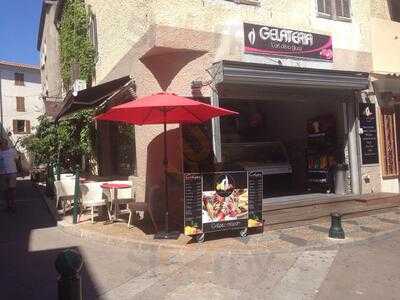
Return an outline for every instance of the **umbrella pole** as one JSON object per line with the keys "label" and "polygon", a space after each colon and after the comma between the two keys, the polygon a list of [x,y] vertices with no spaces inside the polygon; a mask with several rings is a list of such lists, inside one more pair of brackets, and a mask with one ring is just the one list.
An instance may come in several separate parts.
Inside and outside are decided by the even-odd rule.
{"label": "umbrella pole", "polygon": [[165,230],[156,234],[155,234],[154,238],[157,239],[178,239],[180,233],[177,231],[170,232],[169,229],[169,207],[168,186],[168,178],[167,169],[168,165],[167,146],[167,138],[166,117],[166,112],[165,110],[163,111],[164,117],[164,158],[163,162],[164,166],[164,175],[165,177],[164,190],[166,202],[165,219]]}
{"label": "umbrella pole", "polygon": [[168,176],[167,171],[168,165],[167,146],[167,139],[166,118],[166,113],[164,110],[164,162],[163,160],[164,168],[164,178],[165,182],[164,184],[165,194],[166,204],[165,202],[166,207],[165,218],[165,230],[167,234],[169,231],[169,206],[168,187]]}

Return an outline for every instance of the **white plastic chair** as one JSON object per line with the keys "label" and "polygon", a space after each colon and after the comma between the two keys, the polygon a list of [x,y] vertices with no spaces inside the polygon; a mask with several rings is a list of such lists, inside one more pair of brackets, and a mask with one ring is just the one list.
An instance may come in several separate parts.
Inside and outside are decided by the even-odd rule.
{"label": "white plastic chair", "polygon": [[[105,206],[107,202],[106,201],[106,196],[103,191],[101,187],[102,182],[92,182],[88,183],[84,183],[80,184],[81,202],[81,209],[79,215],[79,219],[80,219],[82,212],[85,208],[91,208],[91,219],[92,225],[94,222],[94,208],[97,207]],[[109,218],[111,219],[110,213]]]}
{"label": "white plastic chair", "polygon": [[73,199],[75,188],[75,186],[74,181],[69,180],[65,181],[55,181],[54,184],[56,191],[56,207],[57,209],[60,201],[62,202],[63,211],[63,215],[65,216],[66,204],[69,200],[70,205]]}
{"label": "white plastic chair", "polygon": [[[132,188],[120,189],[117,190],[118,203],[123,204],[127,204],[126,212],[127,211],[129,212],[128,227],[129,229],[131,226],[132,216],[133,212],[141,211],[145,213],[147,212],[151,219],[154,229],[158,231],[157,223],[155,221],[152,211],[150,203],[144,202],[137,202],[133,183],[129,181],[114,181],[111,183],[124,184],[128,184],[132,185]],[[150,199],[154,198],[155,193],[159,190],[159,186],[153,186],[150,191]]]}
{"label": "white plastic chair", "polygon": [[75,179],[75,175],[72,173],[63,173],[61,174],[60,175],[60,180],[71,179]]}

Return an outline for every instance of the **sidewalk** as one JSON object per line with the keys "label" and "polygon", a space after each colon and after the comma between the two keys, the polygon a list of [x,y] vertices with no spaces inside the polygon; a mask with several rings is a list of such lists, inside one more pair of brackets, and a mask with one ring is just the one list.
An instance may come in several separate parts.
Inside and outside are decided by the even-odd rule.
{"label": "sidewalk", "polygon": [[[242,239],[233,237],[206,242],[202,244],[185,244],[180,242],[172,247],[162,247],[167,241],[150,241],[155,247],[142,245],[138,248],[138,240],[123,241],[122,234],[137,237],[135,229],[129,229],[122,223],[109,226],[82,224],[75,226],[57,226],[38,193],[32,190],[29,181],[18,182],[17,216],[0,213],[0,279],[1,299],[57,299],[57,274],[53,264],[58,253],[67,248],[73,248],[80,252],[84,261],[83,282],[84,299],[264,299],[387,299],[399,293],[399,261],[396,254],[400,247],[400,209],[371,216],[356,218],[343,222],[348,239],[343,241],[329,240],[326,232],[329,227],[327,222],[290,229],[272,231]],[[76,236],[69,233],[69,227],[78,232]],[[88,238],[81,238],[82,232],[89,232]],[[107,232],[101,232],[97,228],[106,228]]]}

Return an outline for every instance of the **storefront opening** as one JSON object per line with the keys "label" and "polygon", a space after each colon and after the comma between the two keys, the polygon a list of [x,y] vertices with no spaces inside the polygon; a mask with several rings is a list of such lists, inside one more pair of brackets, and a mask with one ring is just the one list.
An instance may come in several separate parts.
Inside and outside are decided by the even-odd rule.
{"label": "storefront opening", "polygon": [[[262,170],[264,177],[264,198],[313,193],[335,193],[334,177],[337,166],[346,164],[347,134],[348,130],[345,118],[345,102],[355,98],[352,94],[335,91],[286,88],[281,90],[256,86],[234,85],[224,85],[219,101],[222,107],[237,111],[241,114],[236,117],[221,119],[221,146],[222,162],[226,164],[238,164],[246,170]],[[350,187],[350,177],[344,184]]]}

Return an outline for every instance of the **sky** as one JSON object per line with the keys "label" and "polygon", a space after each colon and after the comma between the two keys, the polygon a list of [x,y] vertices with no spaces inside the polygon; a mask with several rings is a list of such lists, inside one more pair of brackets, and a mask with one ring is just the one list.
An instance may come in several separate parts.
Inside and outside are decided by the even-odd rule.
{"label": "sky", "polygon": [[0,60],[5,60],[20,63],[35,64],[39,64],[39,54],[36,48],[38,31],[42,0],[0,0]]}

